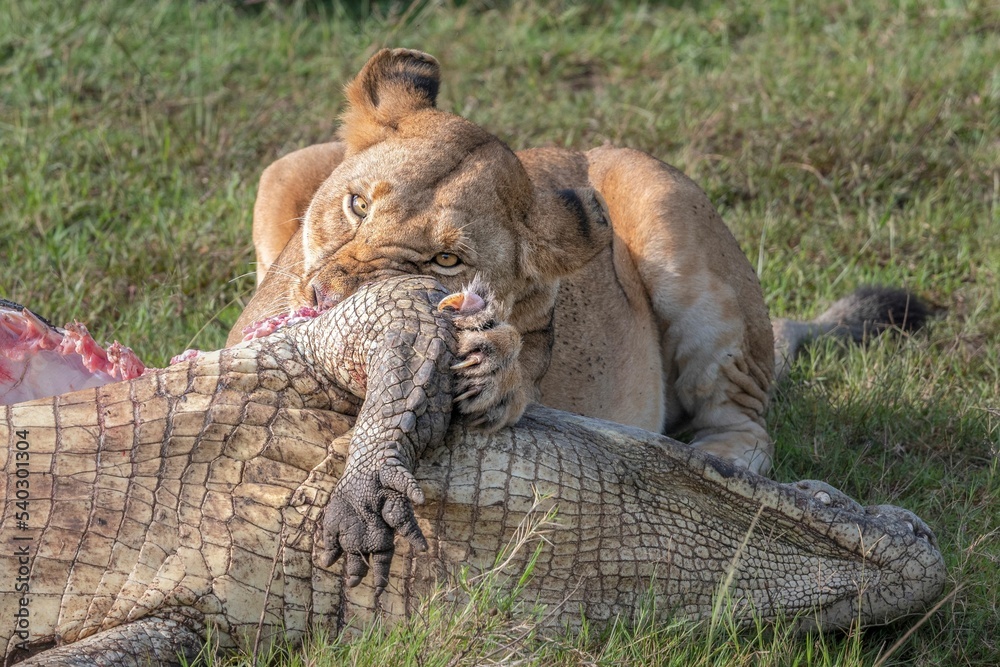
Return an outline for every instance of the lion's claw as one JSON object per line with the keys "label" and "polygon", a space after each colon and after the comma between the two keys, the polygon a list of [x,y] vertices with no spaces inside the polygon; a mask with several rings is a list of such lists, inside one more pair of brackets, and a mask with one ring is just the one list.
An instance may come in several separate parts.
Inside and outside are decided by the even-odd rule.
{"label": "lion's claw", "polygon": [[463,361],[450,366],[450,370],[459,370],[483,363],[484,355],[478,352],[472,352]]}
{"label": "lion's claw", "polygon": [[458,404],[478,395],[481,391],[477,388],[473,388],[453,398],[453,403]]}

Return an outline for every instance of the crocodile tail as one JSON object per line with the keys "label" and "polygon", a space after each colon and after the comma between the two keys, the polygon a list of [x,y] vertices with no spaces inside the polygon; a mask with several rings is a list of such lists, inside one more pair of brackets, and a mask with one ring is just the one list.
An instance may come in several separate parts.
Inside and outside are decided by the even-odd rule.
{"label": "crocodile tail", "polygon": [[888,330],[912,332],[923,327],[930,315],[929,307],[914,294],[902,289],[880,286],[863,286],[837,301],[829,308],[813,320],[804,322],[779,318],[772,320],[775,351],[776,380],[780,381],[786,376],[792,364],[806,344],[820,338],[830,336],[843,340],[862,344]]}

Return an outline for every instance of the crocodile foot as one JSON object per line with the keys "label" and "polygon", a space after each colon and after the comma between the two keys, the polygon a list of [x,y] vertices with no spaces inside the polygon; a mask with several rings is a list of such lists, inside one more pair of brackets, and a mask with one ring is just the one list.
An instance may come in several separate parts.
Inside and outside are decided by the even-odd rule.
{"label": "crocodile foot", "polygon": [[[420,552],[428,548],[414,516],[413,506],[424,503],[424,495],[412,474],[421,453],[432,442],[440,442],[445,436],[453,409],[454,377],[449,368],[455,364],[455,329],[467,318],[474,318],[488,307],[479,295],[470,295],[452,311],[436,307],[444,295],[435,282],[433,288],[420,292],[406,292],[411,298],[397,300],[403,311],[411,311],[413,323],[407,328],[397,312],[369,306],[370,326],[379,333],[379,342],[355,351],[364,355],[363,372],[354,372],[354,377],[364,379],[367,396],[352,430],[344,472],[331,495],[322,520],[321,548],[315,561],[320,567],[328,567],[344,555],[347,586],[357,586],[371,568],[376,595],[386,588],[396,532],[402,535]],[[364,296],[352,296],[336,312],[352,312]],[[392,297],[400,284],[407,284],[402,278],[385,282],[384,290]]]}
{"label": "crocodile foot", "polygon": [[416,522],[412,505],[424,503],[424,496],[410,473],[404,467],[386,467],[374,473],[361,473],[343,477],[335,489],[326,508],[322,522],[323,548],[318,555],[318,565],[328,567],[346,554],[345,570],[348,587],[358,586],[371,567],[376,594],[380,594],[388,584],[389,570],[394,551],[394,537],[397,532],[405,537],[417,551],[427,551],[428,545]]}
{"label": "crocodile foot", "polygon": [[355,424],[345,470],[324,511],[322,526],[322,549],[317,555],[317,565],[328,567],[344,555],[347,586],[357,586],[371,568],[376,594],[387,586],[396,532],[406,538],[419,552],[428,547],[415,519],[412,506],[422,504],[425,498],[411,473],[418,455],[429,442],[443,437],[453,405],[474,424],[493,430],[518,420],[527,403],[517,358],[521,338],[511,326],[502,322],[503,307],[478,278],[462,291],[440,299],[433,315],[434,322],[451,319],[457,340],[458,360],[437,335],[387,331],[384,335],[385,344],[370,358],[367,376],[390,384],[381,403],[367,401]]}
{"label": "crocodile foot", "polygon": [[521,336],[513,326],[503,321],[503,305],[477,275],[472,283],[459,292],[447,296],[439,304],[439,309],[452,313],[457,332],[459,362],[451,367],[455,372],[455,402],[458,413],[465,417],[469,426],[489,432],[517,423],[529,403],[529,396],[523,380],[519,359]]}

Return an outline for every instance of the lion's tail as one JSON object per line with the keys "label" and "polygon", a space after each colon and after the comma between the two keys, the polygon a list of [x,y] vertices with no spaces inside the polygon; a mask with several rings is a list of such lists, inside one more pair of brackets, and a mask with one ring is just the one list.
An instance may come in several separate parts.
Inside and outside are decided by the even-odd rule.
{"label": "lion's tail", "polygon": [[772,321],[775,351],[775,377],[778,382],[786,376],[793,361],[806,344],[821,337],[830,336],[859,343],[863,343],[887,330],[913,331],[922,327],[929,316],[929,309],[918,297],[902,289],[877,286],[866,286],[837,301],[827,310],[811,321],[803,322],[778,318]]}

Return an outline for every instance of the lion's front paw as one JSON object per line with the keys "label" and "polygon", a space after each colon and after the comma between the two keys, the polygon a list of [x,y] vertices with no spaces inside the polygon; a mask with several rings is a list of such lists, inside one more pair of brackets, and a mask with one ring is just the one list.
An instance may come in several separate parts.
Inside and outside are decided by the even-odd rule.
{"label": "lion's front paw", "polygon": [[456,373],[454,400],[460,414],[464,415],[470,425],[491,432],[515,423],[522,415],[529,401],[529,394],[523,378],[519,362],[521,335],[512,325],[500,321],[500,304],[478,279],[461,291],[448,296],[439,305],[439,309],[451,312],[457,331],[459,361],[451,367]]}
{"label": "lion's front paw", "polygon": [[509,324],[502,324],[486,331],[458,330],[459,355],[462,360],[453,367],[457,372],[455,402],[460,413],[468,418],[470,425],[491,432],[515,423],[522,415],[528,403],[528,397],[518,360],[521,344],[520,334]]}

